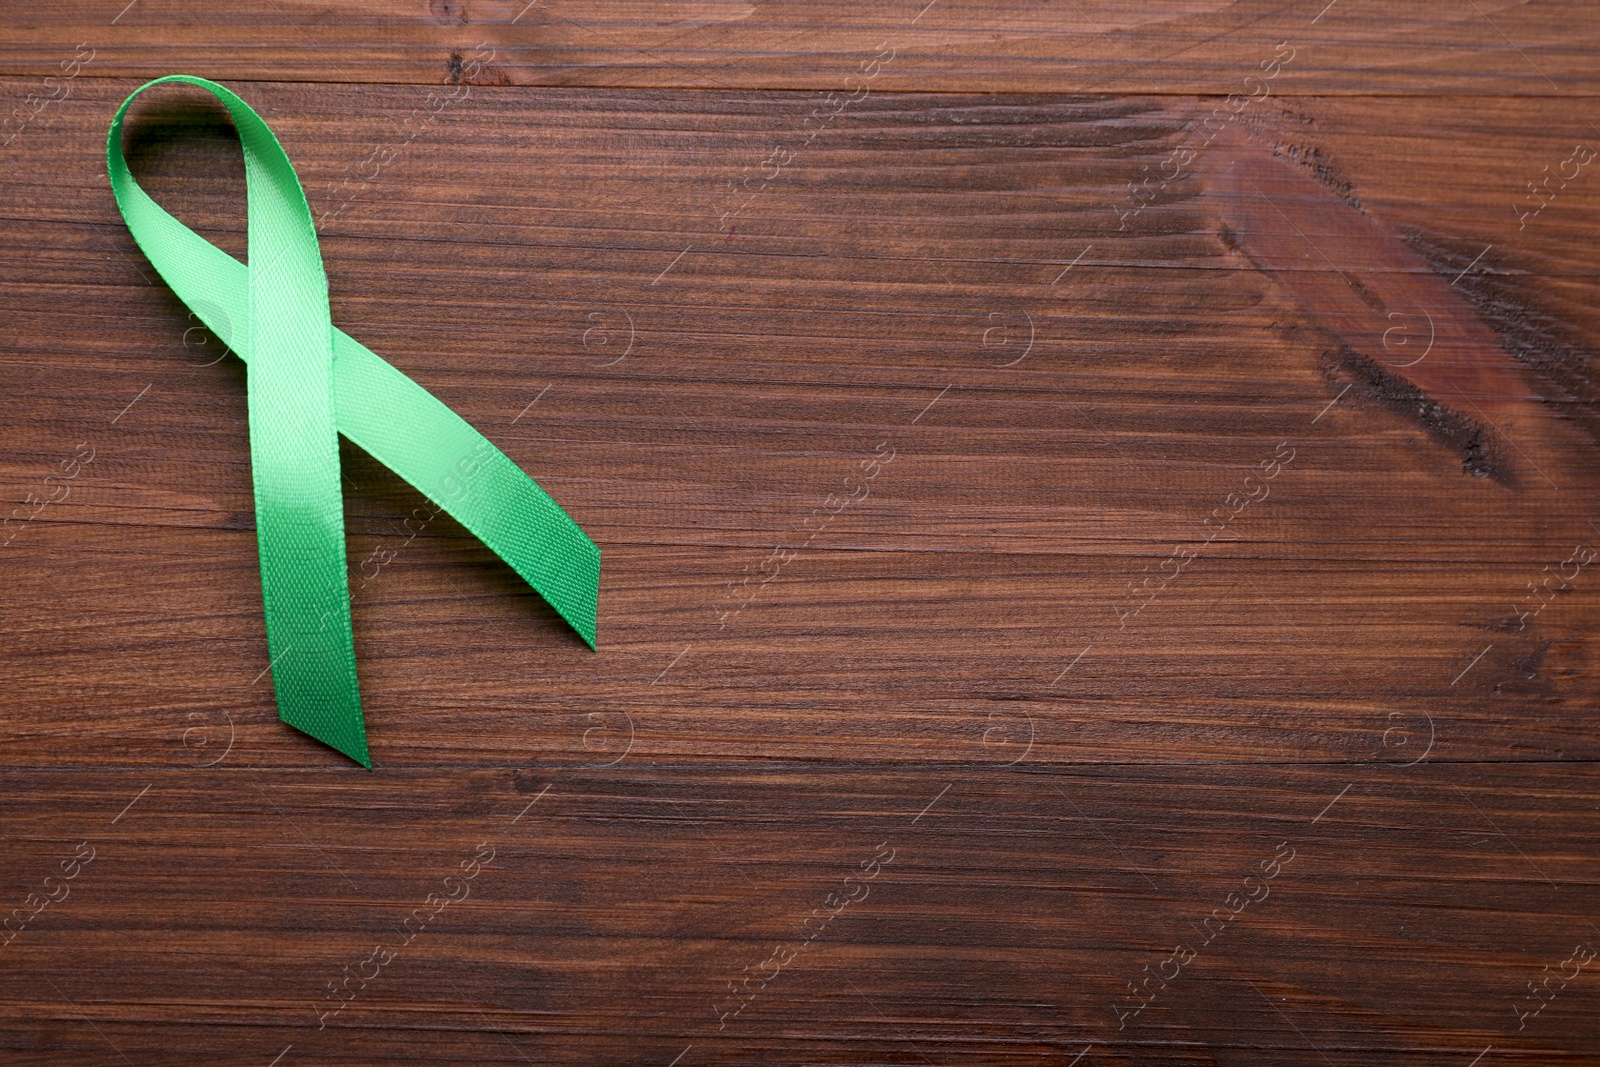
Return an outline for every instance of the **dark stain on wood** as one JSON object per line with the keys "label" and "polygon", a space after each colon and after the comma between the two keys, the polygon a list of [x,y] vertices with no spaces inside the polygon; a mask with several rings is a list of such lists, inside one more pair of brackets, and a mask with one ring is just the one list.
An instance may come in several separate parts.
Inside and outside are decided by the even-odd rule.
{"label": "dark stain on wood", "polygon": [[[1325,159],[1321,171],[1301,165],[1303,159],[1322,156],[1314,147],[1286,156],[1266,152],[1231,126],[1217,138],[1227,149],[1211,180],[1233,243],[1305,303],[1309,312],[1339,341],[1332,360],[1384,406],[1412,419],[1459,456],[1463,471],[1507,483],[1514,478],[1515,458],[1501,428],[1537,419],[1526,400],[1522,374],[1464,298],[1409,249],[1400,236],[1371,219],[1329,174]],[[1332,258],[1324,247],[1362,250],[1361,266]]]}

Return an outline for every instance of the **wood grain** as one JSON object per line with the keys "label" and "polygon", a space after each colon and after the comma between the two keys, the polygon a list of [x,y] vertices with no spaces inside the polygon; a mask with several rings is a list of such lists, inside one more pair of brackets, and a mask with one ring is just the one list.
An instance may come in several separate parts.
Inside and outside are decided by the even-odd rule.
{"label": "wood grain", "polygon": [[[94,15],[115,40],[0,151],[0,500],[21,509],[1,536],[0,892],[18,908],[82,848],[94,857],[0,952],[0,1046],[14,1063],[415,1063],[1509,1064],[1595,1061],[1595,972],[1528,991],[1596,942],[1597,397],[1596,179],[1587,169],[1535,200],[1527,188],[1596,139],[1585,100],[1597,20],[1579,8],[1478,4],[1561,88],[1531,84],[1483,17],[1424,5],[1387,24],[1346,0],[1315,23],[1340,46],[1297,44],[1266,99],[1224,101],[1239,56],[1270,55],[1291,9],[1195,3],[1142,18],[1079,4],[1099,31],[1041,32],[1068,9],[933,6],[864,95],[824,104],[834,62],[919,6],[662,5],[409,8],[197,14],[145,0],[118,18],[74,4],[7,15],[0,99],[21,101]],[[376,771],[368,774],[276,720],[261,624],[242,365],[208,337],[137,253],[104,186],[104,127],[136,79],[180,66],[236,81],[285,142],[318,218],[336,322],[453,406],[542,483],[604,550],[599,652],[592,653],[483,547],[357,448],[342,453],[358,658]],[[177,89],[136,105],[127,143],[136,174],[156,198],[225,249],[245,256],[243,164],[221,111]],[[486,39],[524,49],[441,106],[439,53]],[[20,522],[64,457],[90,455],[66,497]],[[326,986],[361,970],[360,993],[338,1012]],[[1381,33],[1431,42],[1404,59],[1378,46]]]}
{"label": "wood grain", "polygon": [[[177,1047],[205,1047],[235,1063],[288,1046],[301,1062],[668,1062],[686,1048],[700,1061],[1064,1063],[1090,1044],[1089,1063],[1318,1062],[1314,1047],[1340,1062],[1447,1062],[1511,1044],[1521,1062],[1547,1062],[1590,1039],[1586,993],[1576,982],[1512,1039],[1523,981],[1564,960],[1574,941],[1592,943],[1593,820],[1569,799],[1594,791],[1592,767],[1427,764],[1412,768],[882,768],[734,762],[705,769],[627,763],[602,771],[381,771],[386,789],[313,771],[142,769],[151,791],[114,827],[108,822],[135,792],[86,790],[82,772],[35,772],[9,815],[31,846],[17,856],[39,869],[83,838],[98,850],[71,897],[11,945],[8,1028],[13,1056],[93,1063],[178,1061]],[[888,857],[860,902],[843,910],[778,974],[760,964],[874,854]],[[494,852],[463,897],[406,943],[398,928],[483,843]],[[1294,852],[1260,899],[1204,944],[1203,922],[1285,841]],[[1121,1032],[1112,1008],[1180,943],[1197,953],[1169,988]],[[375,944],[399,949],[365,989],[320,1031],[321,986],[367,957]],[[727,986],[752,972],[773,978],[736,1016]]]}
{"label": "wood grain", "polygon": [[10,0],[9,34],[0,45],[0,74],[44,75],[81,42],[97,49],[97,75],[144,79],[178,70],[212,77],[340,83],[436,83],[457,78],[472,55],[492,56],[476,79],[490,85],[855,90],[846,80],[885,43],[895,57],[883,67],[884,89],[989,92],[1251,93],[1244,83],[1283,41],[1304,50],[1279,91],[1322,94],[1552,94],[1593,97],[1600,88],[1592,59],[1600,28],[1582,5],[1525,3],[1518,0],[1420,0],[1379,10],[1367,0],[1163,0],[1142,5],[1105,0],[1000,4],[984,0],[890,0],[869,4],[821,0],[660,0],[409,0],[405,3],[224,0],[201,8],[157,0],[110,3],[69,0],[44,6]]}

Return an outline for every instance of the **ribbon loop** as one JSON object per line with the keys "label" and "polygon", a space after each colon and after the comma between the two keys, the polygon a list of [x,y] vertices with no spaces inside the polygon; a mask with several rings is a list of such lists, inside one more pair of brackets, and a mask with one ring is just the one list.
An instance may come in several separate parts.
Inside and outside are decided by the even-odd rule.
{"label": "ribbon loop", "polygon": [[[428,497],[500,556],[593,647],[595,643],[600,551],[576,523],[503,453],[425,389],[331,324],[327,285],[312,217],[293,165],[263,118],[226,87],[195,76],[173,75],[147,83],[124,100],[107,132],[108,173],[115,198],[132,236],[163,279],[212,332],[247,363],[250,447],[269,659],[281,719],[370,767],[353,648],[336,433],[342,433]],[[168,81],[198,86],[218,98],[233,118],[244,150],[247,184],[248,266],[210,243],[161,208],[133,179],[122,152],[122,128],[127,109],[141,92]]]}

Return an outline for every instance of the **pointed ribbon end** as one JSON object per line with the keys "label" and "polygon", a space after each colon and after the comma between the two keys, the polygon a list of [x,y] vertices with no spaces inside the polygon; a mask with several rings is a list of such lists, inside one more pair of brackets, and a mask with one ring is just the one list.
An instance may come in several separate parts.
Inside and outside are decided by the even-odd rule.
{"label": "pointed ribbon end", "polygon": [[306,717],[292,710],[286,711],[280,710],[280,719],[297,730],[337,750],[370,770],[372,766],[363,724],[359,717],[353,720],[333,721],[326,717]]}

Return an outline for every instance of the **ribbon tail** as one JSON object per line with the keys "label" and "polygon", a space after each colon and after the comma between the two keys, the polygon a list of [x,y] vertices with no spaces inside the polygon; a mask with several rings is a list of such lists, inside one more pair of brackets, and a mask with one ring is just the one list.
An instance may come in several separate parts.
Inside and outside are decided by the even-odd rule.
{"label": "ribbon tail", "polygon": [[327,282],[311,215],[294,168],[265,121],[238,97],[224,89],[217,94],[234,119],[244,151],[248,209],[248,399],[250,448],[264,614],[273,682],[281,720],[371,768],[360,698],[353,640],[333,378],[334,351]]}
{"label": "ribbon tail", "polygon": [[441,507],[505,561],[569,623],[591,648],[595,648],[601,554],[594,542],[532,479],[461,417],[410,378],[335,327],[334,390],[339,430]]}

